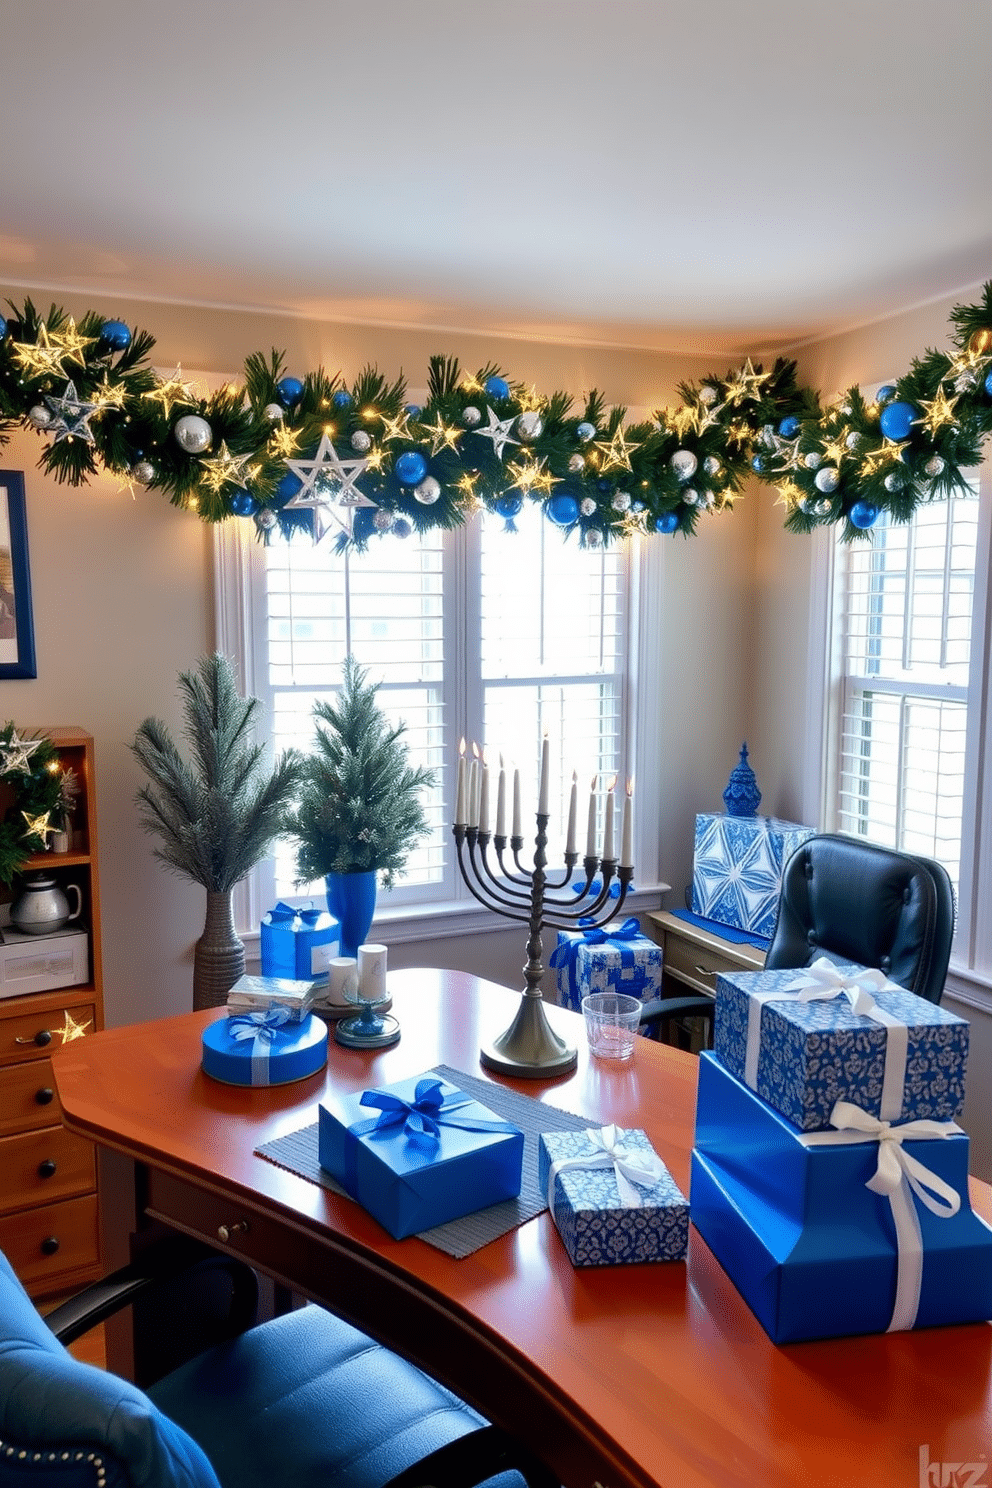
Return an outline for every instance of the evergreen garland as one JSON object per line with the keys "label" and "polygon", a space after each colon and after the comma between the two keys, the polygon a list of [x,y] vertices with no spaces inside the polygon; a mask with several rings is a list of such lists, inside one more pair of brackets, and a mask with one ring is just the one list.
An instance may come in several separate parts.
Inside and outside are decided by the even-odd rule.
{"label": "evergreen garland", "polygon": [[55,746],[44,735],[29,741],[19,736],[15,724],[9,721],[0,731],[0,782],[14,795],[0,823],[0,881],[9,888],[32,854],[44,851],[47,845],[47,835],[59,825],[53,818],[63,805],[63,774]]}
{"label": "evergreen garland", "polygon": [[428,829],[420,793],[434,783],[432,770],[409,767],[404,724],[390,725],[375,701],[379,686],[367,683],[367,674],[350,655],[345,659],[342,686],[334,702],[319,700],[314,705],[316,750],[304,758],[298,804],[287,829],[296,838],[298,883],[306,885],[331,873],[352,873],[378,870],[386,888],[404,864],[412,846]]}
{"label": "evergreen garland", "polygon": [[729,507],[749,476],[776,488],[785,501],[787,529],[804,533],[824,524],[842,524],[845,538],[863,534],[882,512],[906,522],[921,502],[965,490],[962,468],[977,462],[992,425],[992,281],[977,304],[952,310],[953,351],[926,351],[903,376],[867,403],[856,388],[824,409],[815,390],[797,386],[795,362],[778,359],[769,372],[751,364],[678,387],[682,403],[633,426],[594,389],[578,405],[565,391],[543,395],[509,379],[495,363],[466,374],[453,357],[430,358],[426,406],[409,405],[403,376],[390,381],[368,366],[349,387],[320,368],[299,378],[286,373],[282,352],[247,357],[243,383],[203,396],[177,372],[163,381],[147,363],[155,341],[146,333],[88,311],[78,324],[56,305],[43,316],[30,300],[0,318],[0,444],[18,424],[33,427],[50,439],[38,463],[58,480],[83,485],[103,467],[214,523],[237,516],[253,520],[260,535],[304,533],[318,540],[331,525],[338,547],[365,546],[375,536],[458,526],[480,508],[502,515],[510,529],[524,502],[537,503],[551,520],[592,549],[635,532],[694,534],[701,514]]}

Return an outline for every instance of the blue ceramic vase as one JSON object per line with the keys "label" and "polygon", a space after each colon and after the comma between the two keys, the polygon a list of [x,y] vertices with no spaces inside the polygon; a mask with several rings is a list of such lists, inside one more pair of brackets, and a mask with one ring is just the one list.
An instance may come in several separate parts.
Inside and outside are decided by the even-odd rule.
{"label": "blue ceramic vase", "polygon": [[761,793],[757,786],[754,772],[748,762],[748,750],[745,742],[740,749],[739,763],[733,770],[723,795],[726,810],[729,815],[741,817],[755,817],[761,798]]}
{"label": "blue ceramic vase", "polygon": [[357,947],[367,942],[376,904],[377,874],[374,869],[365,872],[345,873],[332,873],[325,876],[325,888],[328,910],[340,923],[340,941],[339,956],[357,958]]}

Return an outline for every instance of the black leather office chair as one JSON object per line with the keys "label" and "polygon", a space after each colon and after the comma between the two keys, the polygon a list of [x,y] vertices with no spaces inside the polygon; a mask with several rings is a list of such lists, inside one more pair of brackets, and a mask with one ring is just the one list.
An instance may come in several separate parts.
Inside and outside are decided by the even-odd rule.
{"label": "black leather office chair", "polygon": [[[776,923],[765,960],[766,969],[805,967],[822,954],[881,970],[892,981],[935,1003],[941,1000],[949,962],[955,922],[954,891],[945,869],[936,861],[885,848],[856,837],[839,834],[818,834],[807,840],[791,856],[784,868]],[[687,996],[646,1003],[641,1022],[660,1034],[673,1018],[694,1015],[708,1018],[712,1027],[713,999],[703,996]]]}
{"label": "black leather office chair", "polygon": [[[43,1320],[0,1253],[0,1488],[256,1488],[414,1488],[417,1484],[454,1488],[498,1480],[500,1488],[554,1488],[551,1474],[516,1443],[419,1370],[319,1307],[308,1306],[247,1330],[193,1357],[143,1392],[137,1386],[73,1358],[63,1345],[156,1285],[178,1279],[168,1245],[99,1283]],[[195,1261],[192,1273],[225,1264],[233,1277],[231,1317],[237,1325],[254,1306],[252,1273],[241,1262],[209,1256]]]}

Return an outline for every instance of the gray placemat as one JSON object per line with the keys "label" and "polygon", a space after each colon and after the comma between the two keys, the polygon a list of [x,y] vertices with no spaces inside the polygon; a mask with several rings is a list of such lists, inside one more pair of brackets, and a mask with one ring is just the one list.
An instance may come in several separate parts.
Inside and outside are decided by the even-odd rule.
{"label": "gray placemat", "polygon": [[[539,1132],[581,1131],[596,1123],[484,1079],[439,1064],[431,1071],[491,1110],[501,1119],[513,1122],[524,1134],[521,1195],[420,1233],[419,1238],[459,1260],[533,1218],[548,1206],[538,1182],[538,1136]],[[255,1148],[256,1154],[314,1183],[348,1197],[343,1188],[320,1167],[318,1157],[318,1124],[313,1124]]]}

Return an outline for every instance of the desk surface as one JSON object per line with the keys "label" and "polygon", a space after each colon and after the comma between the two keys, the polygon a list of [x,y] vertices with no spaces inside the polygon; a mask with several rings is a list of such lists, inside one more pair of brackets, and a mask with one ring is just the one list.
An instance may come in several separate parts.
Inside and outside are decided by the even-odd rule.
{"label": "desk surface", "polygon": [[[508,1024],[519,999],[494,985],[460,973],[413,969],[389,974],[402,1039],[377,1055],[331,1047],[328,1070],[295,1085],[251,1090],[218,1085],[199,1070],[200,1031],[217,1010],[101,1032],[63,1047],[53,1058],[66,1126],[142,1164],[149,1213],[214,1241],[218,1224],[249,1223],[230,1245],[277,1278],[323,1302],[423,1364],[487,1414],[531,1442],[570,1488],[644,1488],[649,1485],[787,1488],[917,1487],[921,1447],[929,1463],[974,1462],[992,1446],[992,1328],[984,1325],[774,1347],[694,1230],[687,1263],[573,1270],[547,1213],[463,1260],[453,1260],[416,1239],[395,1242],[355,1204],[254,1156],[257,1145],[314,1121],[325,1088],[359,1089],[421,1072],[441,1061],[479,1075],[478,1048]],[[686,1192],[694,1115],[696,1059],[644,1040],[627,1068],[592,1061],[581,1047],[575,1074],[551,1083],[515,1082],[516,1089],[599,1122],[643,1127]],[[992,1189],[973,1183],[975,1208],[992,1220]],[[581,1039],[578,1017],[552,1009],[553,1019]]]}

